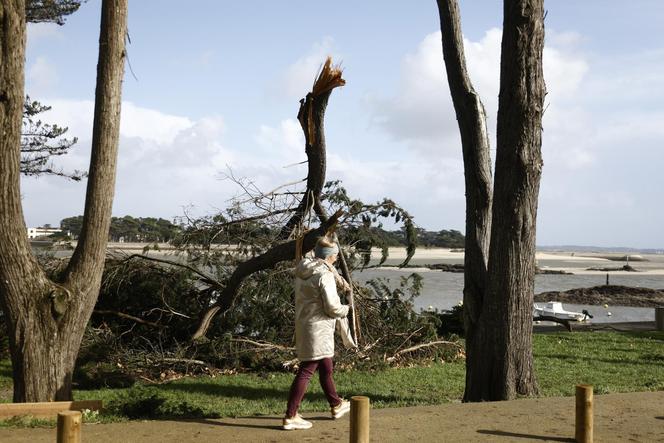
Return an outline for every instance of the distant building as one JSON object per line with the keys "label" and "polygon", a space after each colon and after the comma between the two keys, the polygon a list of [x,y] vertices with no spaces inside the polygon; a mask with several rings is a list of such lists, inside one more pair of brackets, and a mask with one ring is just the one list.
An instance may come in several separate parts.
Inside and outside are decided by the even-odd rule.
{"label": "distant building", "polygon": [[41,237],[49,236],[49,235],[62,232],[61,228],[55,228],[48,226],[29,228],[27,230],[29,240],[30,239],[35,239]]}

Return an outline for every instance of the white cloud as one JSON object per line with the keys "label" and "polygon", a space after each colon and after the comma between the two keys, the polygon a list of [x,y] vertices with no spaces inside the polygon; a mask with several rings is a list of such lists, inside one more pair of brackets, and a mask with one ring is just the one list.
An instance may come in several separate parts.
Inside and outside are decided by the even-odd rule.
{"label": "white cloud", "polygon": [[577,93],[580,86],[589,68],[588,63],[581,57],[567,53],[555,48],[545,46],[543,54],[543,66],[545,78],[547,86],[548,100],[570,97]]}
{"label": "white cloud", "polygon": [[166,143],[171,142],[176,135],[184,129],[192,126],[192,121],[185,117],[167,115],[158,111],[139,107],[130,102],[123,102],[121,113],[121,131],[122,135],[130,137],[135,136],[154,141],[158,143]]}
{"label": "white cloud", "polygon": [[[222,118],[217,116],[206,117],[195,121],[185,117],[170,115],[135,105],[129,102],[123,102],[119,155],[114,210],[115,214],[151,215],[169,217],[181,215],[181,208],[194,203],[205,211],[213,204],[220,204],[229,193],[218,181],[218,171],[235,161],[235,154],[223,145],[225,126]],[[57,223],[61,218],[82,213],[85,190],[85,183],[75,183],[54,177],[42,177],[36,180],[24,177],[22,185],[24,210],[28,224]],[[56,160],[56,165],[66,170],[88,169],[94,104],[90,101],[53,100],[43,100],[52,106],[52,110],[42,120],[70,127],[69,136],[79,136],[79,143],[75,145],[71,153]]]}
{"label": "white cloud", "polygon": [[64,39],[60,26],[54,23],[27,23],[27,31],[28,45],[31,46],[44,41],[51,41],[55,39]]}
{"label": "white cloud", "polygon": [[41,95],[47,92],[58,83],[58,79],[57,70],[54,64],[53,64],[44,57],[41,56],[36,58],[34,62],[27,69],[27,89],[35,95]]}
{"label": "white cloud", "polygon": [[308,53],[291,64],[280,77],[273,89],[277,95],[284,95],[288,98],[293,98],[298,99],[304,97],[311,89],[314,79],[328,56],[332,56],[334,62],[336,63],[341,59],[334,46],[334,40],[328,36],[321,41],[314,44]]}
{"label": "white cloud", "polygon": [[[540,196],[538,244],[560,243],[563,237],[567,243],[655,246],[664,244],[661,230],[652,230],[652,220],[664,220],[664,209],[654,204],[664,183],[654,165],[664,164],[664,151],[661,147],[664,131],[661,103],[664,98],[664,78],[659,74],[664,68],[664,50],[637,51],[627,55],[607,58],[582,51],[584,36],[574,32],[558,33],[548,30],[544,56],[544,73],[547,86],[546,109],[543,122],[543,149],[544,165]],[[418,176],[406,176],[411,180],[433,190],[436,196],[430,204],[421,205],[420,200],[429,198],[429,193],[415,192],[416,197],[404,195],[403,205],[418,208],[419,221],[434,220],[430,225],[437,226],[434,208],[446,213],[457,210],[463,215],[463,202],[457,203],[452,197],[463,198],[462,172],[445,171],[451,181],[443,184],[444,174],[427,176],[436,161],[461,158],[458,129],[446,79],[439,32],[428,35],[402,62],[400,83],[394,97],[372,98],[374,120],[395,142],[405,145],[425,159],[419,168],[421,175],[430,179],[423,183]],[[491,29],[478,41],[463,40],[470,77],[486,107],[493,148],[498,97],[501,30]],[[658,239],[652,237],[652,232],[660,232]],[[643,232],[650,232],[651,237],[645,238]],[[447,191],[450,199],[444,200]]]}
{"label": "white cloud", "polygon": [[278,127],[275,128],[267,125],[261,125],[255,139],[259,146],[265,150],[280,154],[288,162],[293,162],[302,161],[306,159],[304,151],[304,137],[301,126],[297,120],[293,119],[285,119],[280,122]]}
{"label": "white cloud", "polygon": [[[239,186],[231,181],[220,179],[230,173],[264,191],[306,177],[306,164],[287,168],[283,166],[305,160],[303,136],[298,122],[292,119],[283,120],[275,126],[263,125],[258,128],[253,139],[257,146],[229,146],[225,140],[227,129],[223,116],[209,116],[194,120],[181,116],[170,115],[123,101],[119,153],[114,208],[114,215],[159,216],[168,218],[182,215],[182,208],[192,206],[194,213],[199,215],[225,207],[228,200],[240,192]],[[28,224],[57,223],[61,218],[82,213],[86,183],[73,183],[54,177],[42,177],[38,179],[24,178],[22,184],[24,210]],[[44,101],[53,106],[43,120],[70,127],[70,136],[79,136],[79,142],[69,154],[56,160],[56,166],[67,170],[88,168],[94,104],[89,101],[77,101],[53,99]]]}
{"label": "white cloud", "polygon": [[[374,100],[374,116],[384,129],[396,139],[405,141],[418,152],[426,156],[458,156],[460,151],[458,128],[446,78],[440,32],[435,32],[426,36],[414,52],[405,56],[401,67],[401,79],[398,92],[394,97]],[[490,134],[495,133],[495,125],[498,102],[500,63],[500,52],[502,33],[501,29],[493,28],[488,30],[480,41],[470,41],[464,37],[464,50],[471,82],[483,101],[487,114],[487,122]],[[549,102],[571,96],[577,91],[588,69],[587,63],[581,56],[552,47],[546,47],[544,53],[544,63]],[[577,34],[560,34],[556,40],[568,46],[579,39]]]}

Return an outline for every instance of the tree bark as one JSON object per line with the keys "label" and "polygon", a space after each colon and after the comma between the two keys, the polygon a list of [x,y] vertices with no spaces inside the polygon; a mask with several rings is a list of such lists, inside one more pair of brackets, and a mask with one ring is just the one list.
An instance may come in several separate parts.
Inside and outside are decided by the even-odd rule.
{"label": "tree bark", "polygon": [[50,281],[38,265],[30,250],[20,202],[19,180],[21,105],[23,93],[25,31],[25,3],[21,0],[2,3],[0,7],[2,58],[0,103],[0,124],[6,136],[0,140],[0,227],[0,299],[8,327],[14,386],[14,402],[29,402],[70,400],[72,375],[82,336],[95,304],[100,286],[111,214],[119,129],[121,83],[124,70],[127,0],[103,0],[91,162],[85,208],[84,233],[66,271],[58,282]]}
{"label": "tree bark", "polygon": [[542,71],[543,27],[543,0],[505,0],[502,48],[495,185],[492,197],[490,160],[484,109],[468,78],[465,66],[457,0],[438,0],[445,64],[462,140],[466,186],[466,236],[464,294],[464,317],[467,353],[465,401],[504,400],[537,393],[532,361],[532,314],[535,266],[535,227],[541,168],[541,128],[542,108],[545,91]]}
{"label": "tree bark", "polygon": [[[487,268],[491,219],[492,189],[491,162],[485,110],[479,96],[474,89],[466,69],[459,8],[457,0],[438,0],[443,52],[448,82],[460,132],[462,145],[466,195],[466,209],[463,300],[464,306],[464,325],[466,340],[466,387],[475,384],[476,368],[482,364],[483,356],[478,348],[477,333],[487,280]],[[471,401],[466,391],[464,400]]]}
{"label": "tree bark", "polygon": [[480,352],[487,357],[479,369],[477,384],[471,386],[470,399],[503,400],[514,398],[518,395],[535,395],[538,390],[533,368],[532,345],[532,317],[535,267],[535,247],[537,206],[542,165],[541,142],[543,103],[545,92],[542,65],[544,34],[544,20],[543,0],[505,0],[501,60],[500,92],[497,125],[497,148],[487,291],[481,315],[482,319],[479,335]]}
{"label": "tree bark", "polygon": [[334,88],[345,85],[345,81],[342,77],[342,71],[338,68],[333,66],[330,58],[328,57],[317,78],[312,89],[305,98],[301,100],[297,118],[301,125],[305,136],[305,150],[307,157],[308,170],[306,191],[295,213],[283,227],[280,234],[280,238],[288,238],[298,226],[300,226],[307,215],[315,206],[320,204],[320,196],[326,179],[326,148],[324,128],[324,116],[330,96]]}

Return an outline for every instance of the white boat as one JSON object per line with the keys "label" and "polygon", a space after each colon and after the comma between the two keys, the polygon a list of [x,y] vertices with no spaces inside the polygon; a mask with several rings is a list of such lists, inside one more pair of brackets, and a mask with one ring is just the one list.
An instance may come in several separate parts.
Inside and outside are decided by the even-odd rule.
{"label": "white boat", "polygon": [[561,302],[556,302],[553,301],[542,304],[543,305],[534,304],[533,314],[535,317],[540,316],[548,316],[566,320],[583,321],[586,319],[587,315],[584,313],[569,311],[564,309]]}

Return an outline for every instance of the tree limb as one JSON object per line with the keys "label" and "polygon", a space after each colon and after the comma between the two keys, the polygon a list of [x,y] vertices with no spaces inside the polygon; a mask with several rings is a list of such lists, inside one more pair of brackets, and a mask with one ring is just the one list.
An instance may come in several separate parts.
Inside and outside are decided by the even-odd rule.
{"label": "tree limb", "polygon": [[223,284],[193,267],[192,266],[163,259],[159,259],[157,258],[139,254],[133,254],[129,256],[123,261],[128,261],[135,258],[161,263],[183,268],[189,270],[199,276],[203,282],[211,286],[219,288],[223,287]]}
{"label": "tree limb", "polygon": [[165,326],[160,324],[148,321],[135,316],[117,311],[109,310],[99,310],[97,309],[93,311],[94,314],[105,315],[112,315],[134,321],[134,322],[147,325],[158,328],[164,328]]}
{"label": "tree limb", "polygon": [[[195,340],[204,336],[208,329],[212,320],[217,313],[225,314],[232,306],[237,296],[237,291],[245,278],[253,273],[273,267],[280,262],[294,259],[296,250],[296,240],[291,240],[275,246],[264,253],[239,264],[227,281],[216,303],[209,308],[202,317],[198,328],[191,338]],[[304,253],[313,249],[318,238],[324,235],[335,226],[343,211],[339,210],[325,222],[316,229],[308,231],[302,239],[302,249]]]}
{"label": "tree limb", "polygon": [[390,361],[394,360],[399,356],[403,354],[415,351],[423,348],[446,344],[460,349],[464,348],[458,343],[449,341],[438,340],[440,341],[436,341],[425,343],[419,344],[402,350],[397,352],[391,357],[386,360]]}

